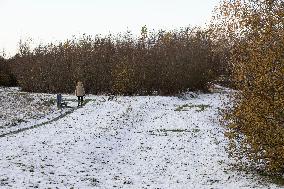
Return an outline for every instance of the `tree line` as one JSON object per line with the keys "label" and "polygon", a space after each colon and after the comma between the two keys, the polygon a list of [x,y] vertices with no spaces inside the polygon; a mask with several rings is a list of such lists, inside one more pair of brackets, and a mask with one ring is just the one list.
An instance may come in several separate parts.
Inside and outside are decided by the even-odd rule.
{"label": "tree line", "polygon": [[141,35],[136,37],[130,32],[123,33],[116,36],[110,35],[102,37],[98,35],[96,36],[85,35],[58,43],[41,44],[32,49],[27,41],[19,43],[19,52],[9,60],[10,65],[19,85],[23,90],[33,92],[45,92],[54,93],[59,92],[68,93],[72,93],[75,85],[77,81],[82,81],[88,93],[97,94],[144,95],[155,94],[170,95],[179,93],[188,90],[199,90],[206,91],[208,87],[208,82],[212,81],[217,78],[222,67],[222,57],[213,51],[215,43],[210,38],[209,32],[196,28],[183,28],[179,30],[169,31],[148,32],[146,27],[141,28]]}

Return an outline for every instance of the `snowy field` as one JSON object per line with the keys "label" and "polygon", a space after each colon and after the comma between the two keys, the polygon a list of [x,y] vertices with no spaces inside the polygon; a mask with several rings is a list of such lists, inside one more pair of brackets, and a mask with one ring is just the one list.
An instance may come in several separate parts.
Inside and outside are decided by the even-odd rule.
{"label": "snowy field", "polygon": [[[19,88],[14,87],[12,88],[0,88],[0,136],[9,133],[17,131],[21,129],[26,128],[53,120],[61,115],[65,114],[72,110],[72,108],[68,108],[58,111],[56,103],[56,95],[52,94],[30,93],[20,91]],[[66,96],[66,100],[68,100],[68,106],[76,106],[75,97],[70,96]]]}
{"label": "snowy field", "polygon": [[0,127],[0,133],[6,132],[10,130],[14,127],[19,127],[32,120],[39,120],[43,118],[47,115],[55,110],[53,104],[53,103],[50,99],[52,95],[44,94],[35,94],[20,92],[18,88],[0,88]]}
{"label": "snowy field", "polygon": [[[77,109],[74,101],[70,108],[65,110],[57,110],[54,103],[45,103],[55,98],[54,95],[40,94],[25,94],[34,97],[30,99],[19,99],[18,90],[0,88],[1,102],[0,132],[6,134],[21,128],[29,128],[38,124],[42,124],[38,127],[0,137],[0,188],[135,188],[186,188],[199,189],[214,188],[282,188],[273,184],[264,182],[258,177],[233,170],[228,164],[232,163],[225,152],[226,142],[224,136],[224,129],[218,124],[218,111],[222,106],[222,100],[226,97],[221,93],[192,95],[186,95],[181,98],[175,97],[118,97],[110,100],[105,96],[86,96],[89,100],[85,106]],[[5,99],[1,97],[10,92],[15,95]],[[55,119],[63,113],[67,113],[59,119]],[[75,98],[69,95],[69,99]],[[20,119],[24,121],[14,121]]]}

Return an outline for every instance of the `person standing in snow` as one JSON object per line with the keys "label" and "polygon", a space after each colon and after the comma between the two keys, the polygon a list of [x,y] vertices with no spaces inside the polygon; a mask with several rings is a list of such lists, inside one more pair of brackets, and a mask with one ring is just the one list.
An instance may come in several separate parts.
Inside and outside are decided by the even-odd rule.
{"label": "person standing in snow", "polygon": [[82,106],[83,104],[83,96],[85,96],[85,91],[83,85],[83,83],[79,81],[77,84],[75,92],[75,94],[78,98],[78,106]]}

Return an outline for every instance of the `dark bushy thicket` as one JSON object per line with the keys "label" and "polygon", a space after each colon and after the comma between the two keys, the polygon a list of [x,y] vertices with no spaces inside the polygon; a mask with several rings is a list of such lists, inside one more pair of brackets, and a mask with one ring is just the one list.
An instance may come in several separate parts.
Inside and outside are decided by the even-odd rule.
{"label": "dark bushy thicket", "polygon": [[0,86],[15,86],[17,84],[15,76],[13,75],[11,71],[10,66],[8,63],[8,61],[4,59],[4,58],[0,56]]}
{"label": "dark bushy thicket", "polygon": [[220,58],[214,55],[212,48],[214,46],[207,33],[199,29],[193,29],[187,28],[176,31],[171,31],[147,32],[147,28],[143,26],[140,37],[135,37],[129,32],[122,35],[113,36],[111,35],[105,37],[97,36],[93,37],[85,35],[78,39],[76,38],[57,44],[38,45],[35,49],[31,50],[28,44],[21,42],[19,53],[12,59],[13,67],[19,83],[23,90],[38,92],[63,92],[72,93],[74,90],[74,86],[77,80],[83,81],[87,92],[95,94],[101,93],[131,95],[136,94],[153,94],[153,92],[164,95],[175,94],[187,90],[206,90],[208,82],[216,78],[220,67]]}

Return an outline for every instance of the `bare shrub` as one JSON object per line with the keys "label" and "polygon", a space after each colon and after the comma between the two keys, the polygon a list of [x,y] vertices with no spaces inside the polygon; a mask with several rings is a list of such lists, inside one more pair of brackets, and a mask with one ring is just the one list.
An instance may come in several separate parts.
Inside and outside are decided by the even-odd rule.
{"label": "bare shrub", "polygon": [[172,31],[148,32],[146,27],[143,26],[140,37],[135,37],[129,32],[115,36],[110,35],[105,37],[97,36],[94,37],[85,35],[79,38],[74,38],[58,44],[51,43],[46,45],[41,45],[32,50],[27,43],[21,43],[18,55],[13,58],[13,69],[17,76],[20,85],[25,91],[48,92],[64,92],[71,93],[77,80],[83,81],[87,91],[94,94],[101,93],[109,93],[126,95],[137,94],[152,94],[155,92],[166,95],[176,94],[185,90],[207,90],[206,86],[208,82],[214,80],[218,75],[220,60],[213,52],[214,45],[209,36],[209,33],[197,28],[188,28]]}
{"label": "bare shrub", "polygon": [[2,57],[0,55],[0,86],[15,86],[17,83],[15,76],[12,73],[10,67],[9,62]]}

